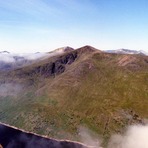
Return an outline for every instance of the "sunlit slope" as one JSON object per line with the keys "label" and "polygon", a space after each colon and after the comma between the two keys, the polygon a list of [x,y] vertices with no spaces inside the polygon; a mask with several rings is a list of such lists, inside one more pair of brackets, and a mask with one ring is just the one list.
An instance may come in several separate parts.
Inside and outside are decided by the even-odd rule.
{"label": "sunlit slope", "polygon": [[121,131],[127,125],[134,123],[144,123],[146,118],[148,118],[148,57],[140,55],[122,55],[105,53],[86,45],[85,47],[60,55],[47,59],[44,61],[10,72],[7,74],[1,74],[1,83],[13,83],[21,85],[22,83],[22,89],[13,96],[13,95],[6,96],[6,95],[1,96],[0,101],[0,121],[5,122],[18,127],[41,134],[43,134],[58,138],[79,139],[78,131],[77,129],[81,126],[86,126],[100,135],[106,138],[112,133]]}

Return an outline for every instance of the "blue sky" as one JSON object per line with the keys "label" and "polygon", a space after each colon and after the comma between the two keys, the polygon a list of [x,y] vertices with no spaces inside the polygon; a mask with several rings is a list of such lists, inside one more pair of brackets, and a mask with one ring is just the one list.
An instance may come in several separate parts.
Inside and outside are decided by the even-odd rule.
{"label": "blue sky", "polygon": [[143,50],[148,51],[148,41],[147,43],[148,35],[148,0],[0,0],[0,51],[7,50],[13,52],[29,52],[46,51],[50,51],[57,48],[65,46],[70,46],[76,48],[86,45],[90,45],[102,50],[109,49],[114,49],[125,48],[137,50]]}

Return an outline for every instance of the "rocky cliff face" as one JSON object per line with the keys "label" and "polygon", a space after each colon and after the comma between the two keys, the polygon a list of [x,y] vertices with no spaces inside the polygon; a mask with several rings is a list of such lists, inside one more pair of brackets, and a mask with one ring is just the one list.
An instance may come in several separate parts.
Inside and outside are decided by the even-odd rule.
{"label": "rocky cliff face", "polygon": [[79,58],[83,58],[82,57],[90,54],[96,51],[98,52],[100,51],[94,48],[89,46],[85,46],[85,47],[80,48],[76,50],[68,51],[68,53],[62,54],[55,58],[56,57],[51,58],[45,62],[41,64],[33,66],[31,69],[27,70],[26,69],[22,70],[22,68],[16,70],[18,74],[18,75],[22,76],[31,76],[38,75],[46,77],[54,76],[63,73],[65,70],[67,65],[70,65]]}

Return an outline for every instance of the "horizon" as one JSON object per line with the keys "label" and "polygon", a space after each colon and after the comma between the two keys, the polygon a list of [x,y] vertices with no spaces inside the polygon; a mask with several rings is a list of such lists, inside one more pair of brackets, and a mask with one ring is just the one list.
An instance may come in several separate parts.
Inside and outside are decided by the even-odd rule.
{"label": "horizon", "polygon": [[146,14],[148,13],[147,7],[148,1],[142,0],[141,1],[135,0],[127,1],[129,0],[123,0],[119,1],[115,0],[111,1],[89,0],[82,1],[74,0],[76,1],[71,0],[67,1],[68,0],[24,0],[23,2],[18,0],[11,1],[11,0],[4,1],[0,0],[0,43],[0,51],[7,51],[11,52],[20,53],[48,52],[58,48],[68,46],[72,47],[76,49],[85,45],[89,45],[101,50],[114,50],[119,49],[142,50],[148,53],[147,37],[148,39],[148,30],[147,28],[148,22]]}
{"label": "horizon", "polygon": [[27,52],[16,51],[16,50],[13,51],[9,50],[11,51],[7,50],[0,50],[0,53],[5,54],[12,54],[20,56],[22,56],[27,55],[25,56],[32,54],[44,53],[43,54],[49,53],[61,48],[69,47],[74,49],[75,50],[80,49],[78,48],[82,48],[86,46],[89,46],[96,49],[102,51],[110,53],[108,52],[112,51],[116,51],[125,50],[133,51],[142,52],[146,54],[147,56],[148,52],[148,51],[140,50],[128,49],[124,48],[114,49],[108,49],[110,50],[105,49],[103,50],[90,45],[86,45],[76,48],[74,48],[69,46],[59,47],[55,49],[52,49],[48,51],[41,51],[29,52],[27,49]]}

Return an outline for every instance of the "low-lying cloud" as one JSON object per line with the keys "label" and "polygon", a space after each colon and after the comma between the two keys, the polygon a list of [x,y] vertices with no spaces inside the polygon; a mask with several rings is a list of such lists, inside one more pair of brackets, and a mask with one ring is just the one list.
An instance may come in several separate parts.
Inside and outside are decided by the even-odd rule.
{"label": "low-lying cloud", "polygon": [[17,54],[6,52],[1,52],[0,55],[0,62],[9,63],[20,62],[24,60],[34,60],[44,57],[48,56],[48,54],[46,53],[31,53],[25,54],[27,53],[23,54]]}
{"label": "low-lying cloud", "polygon": [[148,125],[133,125],[135,126],[131,126],[127,128],[127,130],[124,135],[114,135],[112,136],[108,145],[108,148],[148,148]]}
{"label": "low-lying cloud", "polygon": [[92,147],[93,148],[102,148],[100,147],[101,143],[101,139],[99,138],[98,137],[98,136],[87,128],[85,127],[80,127],[79,130],[79,135],[81,139],[81,142],[87,145]]}
{"label": "low-lying cloud", "polygon": [[42,59],[58,55],[64,53],[64,48],[59,49],[61,50],[56,50],[52,52],[48,53],[45,52],[41,53],[40,52],[34,53],[10,53],[6,51],[0,52],[0,62],[9,63],[21,62],[25,60],[31,60],[29,61],[40,59]]}
{"label": "low-lying cloud", "polygon": [[[128,127],[123,134],[118,134],[112,135],[107,145],[107,147],[108,148],[148,148],[148,124],[146,125],[133,125]],[[106,148],[106,147],[101,147],[102,143],[102,140],[96,135],[94,135],[94,133],[88,129],[84,127],[80,127],[79,130],[79,134],[81,138],[81,141],[85,144],[93,147],[94,148]]]}
{"label": "low-lying cloud", "polygon": [[0,87],[0,96],[15,96],[19,93],[20,93],[22,89],[22,85],[21,84],[11,83],[3,83],[5,84],[1,84]]}

